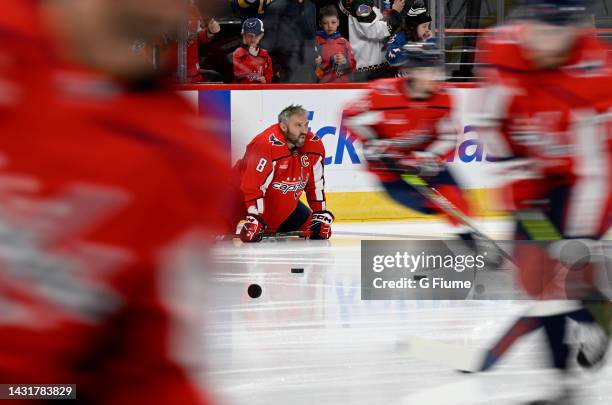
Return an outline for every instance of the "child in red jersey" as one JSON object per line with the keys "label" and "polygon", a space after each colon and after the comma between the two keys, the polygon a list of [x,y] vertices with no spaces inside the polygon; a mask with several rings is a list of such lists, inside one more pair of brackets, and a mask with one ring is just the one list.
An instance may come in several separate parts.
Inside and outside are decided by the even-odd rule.
{"label": "child in red jersey", "polygon": [[319,54],[316,60],[317,67],[316,72],[320,83],[341,82],[349,82],[349,74],[353,72],[356,66],[356,62],[349,41],[342,37],[338,31],[339,21],[338,12],[335,6],[329,5],[320,9],[320,23],[322,30],[317,32],[316,43]]}
{"label": "child in red jersey", "polygon": [[259,46],[264,34],[263,22],[256,18],[249,18],[243,23],[242,30],[243,45],[234,51],[233,55],[234,75],[236,83],[250,84],[253,83],[272,83],[273,68],[272,61],[267,51]]}

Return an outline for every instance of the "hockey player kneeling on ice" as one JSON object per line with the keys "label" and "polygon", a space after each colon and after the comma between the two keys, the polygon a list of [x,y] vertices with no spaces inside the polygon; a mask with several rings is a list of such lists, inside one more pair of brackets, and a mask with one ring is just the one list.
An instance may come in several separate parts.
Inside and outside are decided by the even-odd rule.
{"label": "hockey player kneeling on ice", "polygon": [[[442,213],[441,209],[422,195],[415,187],[405,180],[405,173],[417,174],[431,186],[436,187],[440,193],[463,213],[469,216],[469,206],[459,187],[445,164],[446,159],[455,149],[458,132],[450,118],[452,108],[450,96],[440,88],[439,81],[443,80],[442,53],[433,43],[409,43],[400,49],[402,64],[398,67],[401,77],[374,82],[371,89],[359,100],[351,104],[344,112],[345,123],[362,141],[369,170],[377,175],[388,195],[398,203],[424,214]],[[462,239],[471,240],[471,236],[455,217],[446,216],[455,227],[455,231]]]}
{"label": "hockey player kneeling on ice", "polygon": [[[256,242],[261,240],[265,233],[303,231],[312,239],[329,239],[331,235],[331,227],[334,217],[326,208],[324,185],[324,166],[325,150],[321,139],[308,130],[307,112],[302,106],[290,105],[279,114],[278,122],[257,135],[248,145],[244,157],[238,161],[235,168],[240,177],[240,188],[244,203],[243,212],[244,224],[240,232],[240,237],[243,242]],[[305,190],[309,208],[299,200]]]}

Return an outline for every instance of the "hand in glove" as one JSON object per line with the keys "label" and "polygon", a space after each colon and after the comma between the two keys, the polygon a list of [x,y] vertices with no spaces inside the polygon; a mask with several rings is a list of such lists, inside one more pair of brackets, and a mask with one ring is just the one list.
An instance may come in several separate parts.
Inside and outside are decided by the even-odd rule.
{"label": "hand in glove", "polygon": [[245,219],[245,222],[241,230],[240,234],[240,238],[243,242],[247,243],[252,242],[258,242],[262,240],[263,234],[266,228],[266,224],[261,216],[252,214],[248,214]]}
{"label": "hand in glove", "polygon": [[310,239],[329,239],[332,233],[331,229],[331,225],[334,221],[334,217],[332,213],[328,211],[317,211],[312,213],[312,222],[310,228],[311,236],[310,234]]}

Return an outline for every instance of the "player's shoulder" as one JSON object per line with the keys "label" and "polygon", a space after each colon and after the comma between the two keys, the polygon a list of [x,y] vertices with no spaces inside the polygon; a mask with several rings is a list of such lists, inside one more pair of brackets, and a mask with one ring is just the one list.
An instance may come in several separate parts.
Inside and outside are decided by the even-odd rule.
{"label": "player's shoulder", "polygon": [[311,153],[318,154],[324,156],[325,152],[324,146],[321,138],[315,134],[311,132],[309,132],[306,137],[304,144],[300,150],[301,152],[306,153]]}
{"label": "player's shoulder", "polygon": [[282,133],[278,124],[275,124],[270,126],[255,136],[249,144],[249,149],[269,153],[273,155],[282,154],[286,154],[288,151],[287,145]]}
{"label": "player's shoulder", "polygon": [[594,74],[599,73],[606,76],[612,75],[612,55],[608,44],[596,36],[594,32],[587,30],[579,37],[576,47],[579,51],[576,62],[571,64],[570,68],[578,69],[587,74]]}
{"label": "player's shoulder", "polygon": [[[211,126],[210,117],[199,117],[196,108],[184,98],[174,92],[161,90],[156,91],[137,93],[127,93],[106,107],[109,117],[108,122],[113,122],[116,130],[130,134],[130,139],[148,149],[153,145],[160,146],[164,155],[171,156],[181,155],[185,157],[193,157],[210,159],[211,155],[218,154],[221,147],[219,142],[214,141],[215,137],[208,133],[207,127]],[[202,134],[206,135],[207,142],[203,141]]]}
{"label": "player's shoulder", "polygon": [[173,133],[178,132],[173,130],[174,125],[186,126],[184,125],[192,126],[197,117],[197,111],[194,105],[189,103],[187,99],[173,92],[160,89],[156,90],[139,92],[125,92],[113,102],[109,99],[106,103],[108,109],[113,109],[112,115],[123,118],[142,126],[149,126],[152,130],[157,128],[162,132],[169,131]]}
{"label": "player's shoulder", "polygon": [[384,79],[378,80],[372,83],[369,88],[369,92],[371,96],[379,98],[382,97],[395,97],[403,95],[401,88],[406,79],[402,78],[388,78]]}
{"label": "player's shoulder", "polygon": [[26,37],[30,39],[37,37],[40,32],[40,27],[38,21],[40,18],[40,7],[33,2],[20,0],[4,0],[2,6],[2,13],[0,13],[0,34],[13,38]]}
{"label": "player's shoulder", "polygon": [[527,28],[525,24],[520,22],[516,22],[493,28],[481,41],[479,47],[482,62],[494,67],[518,73],[528,71],[529,69],[529,63],[525,57],[522,44],[525,37]]}
{"label": "player's shoulder", "polygon": [[383,109],[390,106],[394,106],[406,101],[401,89],[401,83],[406,79],[397,78],[378,80],[369,84],[366,90],[358,100],[349,104],[345,112],[349,116],[376,109]]}
{"label": "player's shoulder", "polygon": [[372,109],[393,107],[401,106],[404,105],[407,101],[403,88],[406,78],[390,78],[376,81],[377,82],[372,83],[368,93],[370,105]]}
{"label": "player's shoulder", "polygon": [[259,53],[260,56],[265,58],[269,58],[269,53],[266,49],[262,48],[260,48]]}

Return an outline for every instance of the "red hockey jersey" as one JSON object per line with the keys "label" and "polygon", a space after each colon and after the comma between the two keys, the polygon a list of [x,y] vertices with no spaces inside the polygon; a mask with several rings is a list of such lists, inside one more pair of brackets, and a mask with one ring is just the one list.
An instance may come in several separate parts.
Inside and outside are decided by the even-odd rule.
{"label": "red hockey jersey", "polygon": [[279,125],[275,124],[256,136],[248,145],[244,157],[236,164],[241,177],[241,187],[248,213],[261,215],[268,227],[268,231],[275,231],[278,227],[295,209],[301,195],[305,191],[309,206],[314,211],[326,210],[324,170],[325,151],[322,140],[309,131],[304,145],[296,150],[289,150]]}
{"label": "red hockey jersey", "polygon": [[599,236],[609,227],[612,210],[612,78],[611,54],[607,45],[600,41],[590,32],[584,32],[577,40],[568,61],[561,67],[554,69],[538,70],[531,64],[521,44],[527,34],[523,24],[514,24],[497,29],[481,43],[484,59],[491,66],[483,71],[488,79],[480,109],[474,120],[485,143],[487,153],[498,158],[523,160],[517,180],[510,183],[509,189],[514,206],[519,208],[550,195],[550,189],[562,186],[568,187],[569,202],[564,211],[563,232],[568,236]]}
{"label": "red hockey jersey", "polygon": [[272,61],[266,49],[260,48],[258,56],[254,56],[250,54],[248,48],[245,46],[241,46],[234,51],[233,56],[233,61],[235,82],[244,84],[257,83],[261,83],[259,79],[263,77],[266,83],[271,83],[273,75],[273,66]]}
{"label": "red hockey jersey", "polygon": [[[350,43],[337,32],[331,35],[327,35],[324,31],[318,31],[315,42],[320,52],[322,62],[317,71],[319,82],[324,83],[340,83],[349,81],[349,74],[355,70],[356,66],[356,61]],[[334,59],[336,54],[343,54],[347,62],[342,65],[337,64]]]}
{"label": "red hockey jersey", "polygon": [[7,0],[3,5],[0,15],[0,120],[10,117],[19,112],[27,112],[27,106],[36,99],[42,99],[42,94],[37,90],[49,86],[48,72],[40,68],[41,64],[54,63],[54,57],[49,51],[52,47],[50,43],[41,33],[42,22],[36,8],[36,2],[32,0]]}
{"label": "red hockey jersey", "polygon": [[[187,315],[193,309],[180,299],[185,284],[197,285],[205,265],[196,270],[181,265],[203,246],[195,234],[200,230],[216,233],[220,200],[208,194],[211,188],[223,189],[219,180],[226,171],[212,135],[204,142],[195,116],[182,98],[171,93],[127,93],[103,78],[84,71],[60,71],[49,63],[23,67],[42,85],[34,90],[25,76],[10,76],[0,68],[0,79],[14,84],[17,88],[37,91],[36,95],[23,94],[27,103],[15,102],[10,115],[0,116],[0,225],[0,302],[0,380],[4,383],[77,384],[77,396],[82,402],[99,404],[166,403],[174,402],[200,404],[209,402],[188,374],[201,368],[193,362],[193,353],[201,349],[186,344],[194,338],[184,333],[196,326]],[[3,24],[0,17],[0,49],[17,60],[29,60],[36,43],[23,40],[21,49],[1,46],[28,37],[28,30],[18,30]],[[34,2],[9,0],[3,7],[19,9],[23,17],[35,21],[37,8],[21,8]],[[49,49],[37,49],[43,56]]]}
{"label": "red hockey jersey", "polygon": [[[412,151],[429,151],[444,159],[453,153],[456,145],[458,130],[454,125],[451,119],[451,100],[447,92],[440,92],[424,100],[415,100],[407,98],[403,89],[406,78],[382,79],[372,84],[370,90],[359,100],[349,105],[344,111],[344,119],[351,132],[364,140],[379,138],[388,139],[402,139],[407,141],[402,149],[407,158]],[[397,178],[398,174],[389,171],[382,167],[368,166],[382,181],[389,181]]]}

